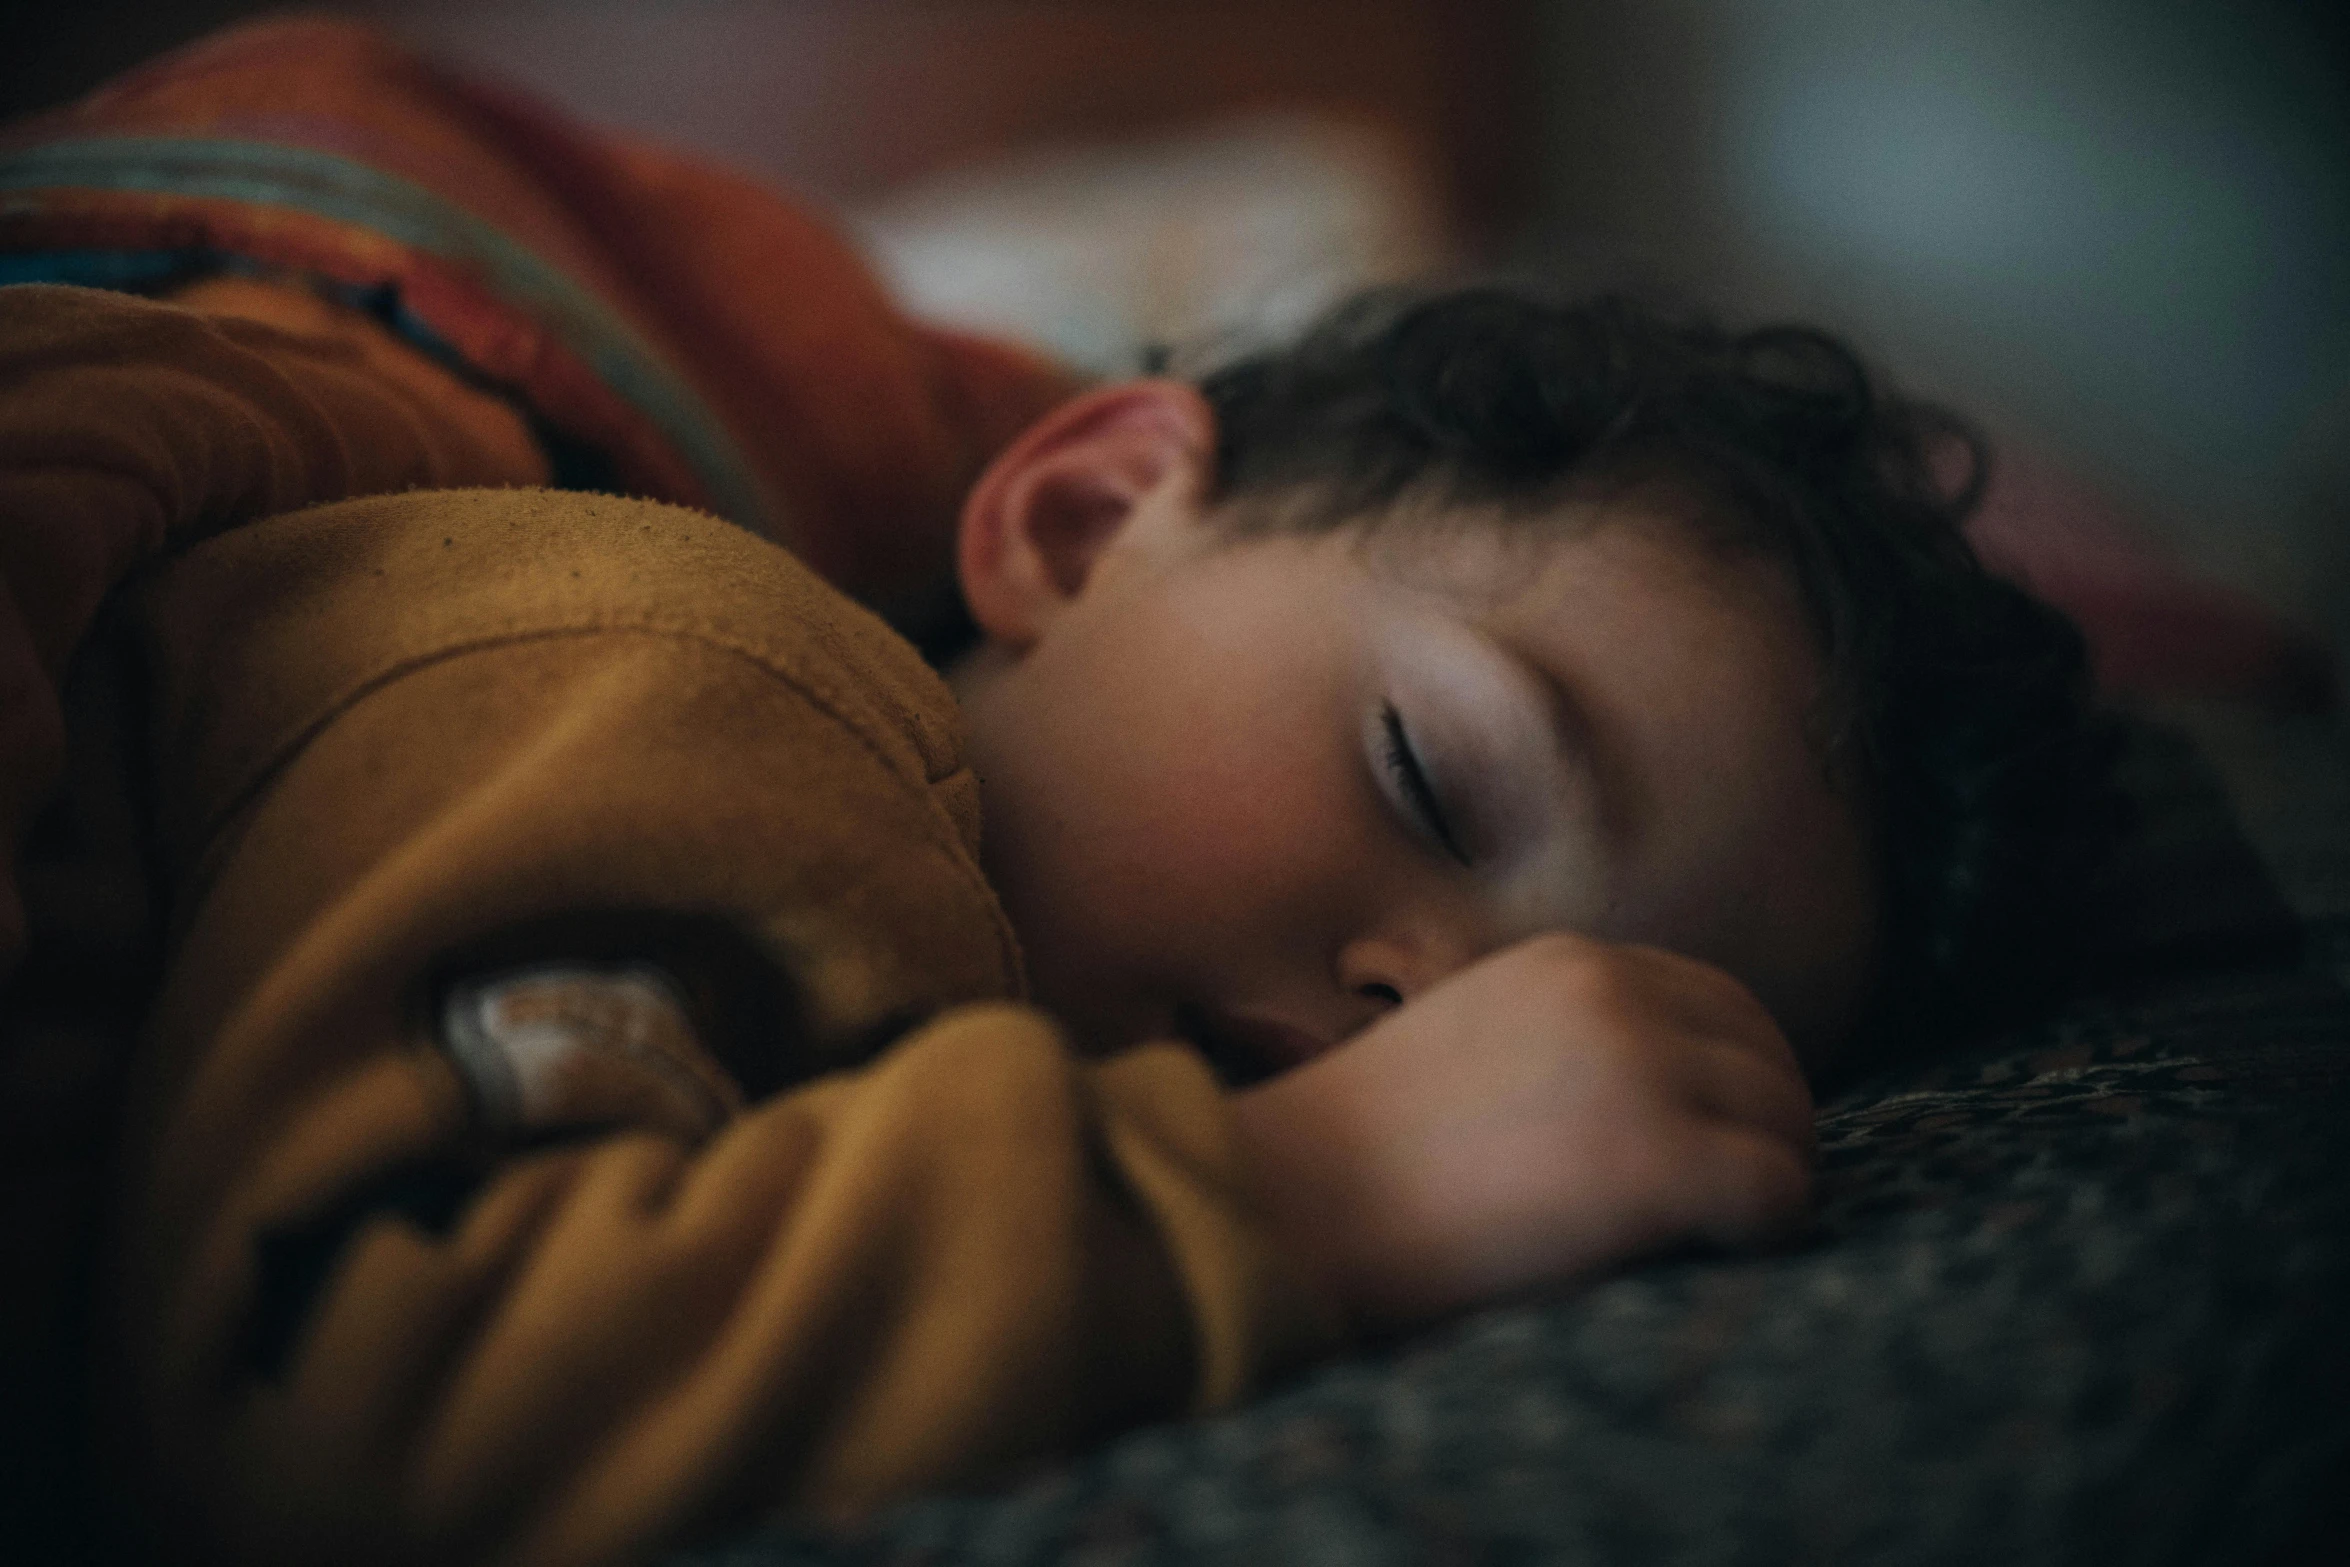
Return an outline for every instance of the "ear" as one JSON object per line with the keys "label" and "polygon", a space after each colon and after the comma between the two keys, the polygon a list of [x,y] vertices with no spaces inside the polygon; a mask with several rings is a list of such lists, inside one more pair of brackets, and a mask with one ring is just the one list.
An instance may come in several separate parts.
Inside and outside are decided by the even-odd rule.
{"label": "ear", "polygon": [[984,473],[967,499],[959,530],[957,568],[971,614],[990,641],[1024,652],[1059,610],[1082,592],[1102,551],[1122,530],[1145,499],[1171,485],[1195,495],[1204,490],[1214,449],[1215,416],[1197,390],[1183,382],[1150,378],[1107,385],[1063,405],[1024,432]]}

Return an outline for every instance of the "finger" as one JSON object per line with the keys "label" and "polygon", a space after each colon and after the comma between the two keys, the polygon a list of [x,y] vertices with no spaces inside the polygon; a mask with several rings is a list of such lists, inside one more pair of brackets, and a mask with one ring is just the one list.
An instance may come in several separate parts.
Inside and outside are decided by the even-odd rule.
{"label": "finger", "polygon": [[1794,1065],[1759,1057],[1746,1040],[1700,1039],[1686,1043],[1677,1056],[1677,1083],[1689,1104],[1718,1118],[1778,1138],[1808,1161],[1816,1150],[1816,1114],[1811,1092]]}
{"label": "finger", "polygon": [[1747,1048],[1798,1073],[1801,1069],[1799,1059],[1774,1018],[1746,985],[1719,966],[1685,954],[1658,947],[1628,946],[1621,949],[1637,987],[1689,1031],[1743,1042]]}
{"label": "finger", "polygon": [[1638,1020],[1646,1026],[1675,1026],[1701,1034],[1734,1034],[1776,1030],[1764,1008],[1738,980],[1711,964],[1661,948],[1605,941],[1561,931],[1534,937],[1497,956],[1493,976],[1501,976],[1504,964],[1530,965],[1510,973],[1508,983],[1517,984],[1527,975],[1540,993],[1583,1017]]}

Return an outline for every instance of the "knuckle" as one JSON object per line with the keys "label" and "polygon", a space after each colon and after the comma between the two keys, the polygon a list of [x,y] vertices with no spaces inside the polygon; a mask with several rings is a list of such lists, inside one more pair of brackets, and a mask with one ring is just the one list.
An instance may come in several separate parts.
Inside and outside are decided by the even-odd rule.
{"label": "knuckle", "polygon": [[1540,944],[1531,954],[1538,965],[1540,979],[1554,999],[1572,1005],[1619,1006],[1628,995],[1635,979],[1628,950],[1584,939],[1555,935],[1536,938]]}
{"label": "knuckle", "polygon": [[1699,988],[1708,1001],[1727,1016],[1740,1019],[1750,1026],[1776,1033],[1776,1026],[1752,989],[1726,970],[1709,963],[1691,961],[1692,984]]}

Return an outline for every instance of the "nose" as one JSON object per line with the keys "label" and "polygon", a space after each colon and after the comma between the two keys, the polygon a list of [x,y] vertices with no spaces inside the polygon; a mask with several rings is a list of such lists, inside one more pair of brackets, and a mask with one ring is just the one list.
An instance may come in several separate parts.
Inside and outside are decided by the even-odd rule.
{"label": "nose", "polygon": [[1479,945],[1459,937],[1432,932],[1368,935],[1349,942],[1338,954],[1336,978],[1346,994],[1371,1004],[1377,1016],[1409,1001],[1480,955]]}

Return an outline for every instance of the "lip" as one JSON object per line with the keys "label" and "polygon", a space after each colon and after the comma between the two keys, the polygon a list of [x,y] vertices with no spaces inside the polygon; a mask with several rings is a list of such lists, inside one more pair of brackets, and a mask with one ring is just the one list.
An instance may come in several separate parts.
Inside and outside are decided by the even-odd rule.
{"label": "lip", "polygon": [[1304,1030],[1270,1018],[1186,1004],[1177,1008],[1175,1023],[1178,1033],[1202,1052],[1227,1087],[1243,1087],[1266,1080],[1327,1052],[1331,1044]]}

